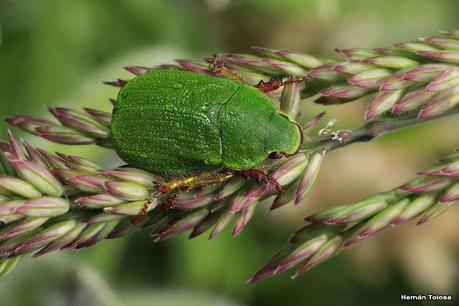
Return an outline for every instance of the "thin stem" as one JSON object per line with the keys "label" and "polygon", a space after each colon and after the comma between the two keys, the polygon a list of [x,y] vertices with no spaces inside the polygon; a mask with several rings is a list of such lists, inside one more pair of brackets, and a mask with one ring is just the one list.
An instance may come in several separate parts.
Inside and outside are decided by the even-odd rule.
{"label": "thin stem", "polygon": [[337,131],[336,134],[331,137],[312,142],[305,144],[301,150],[301,152],[308,152],[312,151],[319,152],[327,152],[358,142],[368,142],[390,131],[420,124],[432,120],[452,115],[455,115],[459,113],[459,107],[457,107],[452,110],[434,117],[432,117],[422,121],[415,117],[403,119],[382,119],[369,122],[362,126],[362,127],[350,130],[345,130]]}

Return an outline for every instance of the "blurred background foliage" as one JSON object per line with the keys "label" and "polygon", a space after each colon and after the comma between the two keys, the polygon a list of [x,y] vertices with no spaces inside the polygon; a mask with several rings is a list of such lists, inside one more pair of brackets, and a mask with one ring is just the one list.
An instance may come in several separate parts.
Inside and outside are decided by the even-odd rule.
{"label": "blurred background foliage", "polygon": [[[314,190],[300,207],[285,207],[271,214],[266,207],[258,211],[255,220],[239,238],[232,239],[228,231],[212,242],[202,238],[189,242],[182,236],[154,246],[147,232],[114,241],[106,241],[88,250],[60,252],[24,263],[5,281],[0,284],[0,305],[123,305],[127,306],[144,305],[367,305],[399,305],[399,294],[440,293],[459,295],[459,208],[454,208],[437,220],[418,228],[413,224],[390,230],[364,242],[309,272],[299,280],[292,281],[285,275],[253,285],[245,285],[245,280],[281,246],[290,232],[299,225],[306,214],[328,206],[347,203],[369,194],[397,186],[458,145],[459,134],[456,117],[393,133],[369,144],[359,144],[329,154]],[[207,56],[217,52],[250,52],[251,45],[289,49],[330,55],[335,47],[377,47],[432,34],[437,30],[459,28],[459,1],[403,0],[372,1],[368,0],[228,0],[186,1],[132,0],[128,1],[72,0],[0,0],[0,106],[1,116],[43,113],[43,104],[110,109],[108,98],[116,96],[116,90],[100,83],[105,80],[128,76],[121,67],[129,64],[150,65],[168,62],[174,59]],[[30,138],[33,144],[73,154],[81,154],[109,167],[120,163],[113,154],[94,146],[70,148]],[[328,118],[338,118],[338,127],[357,126],[362,123],[363,104],[328,107]],[[308,118],[320,111],[321,107],[304,100],[303,117]],[[3,135],[7,128],[2,122],[0,128]]]}

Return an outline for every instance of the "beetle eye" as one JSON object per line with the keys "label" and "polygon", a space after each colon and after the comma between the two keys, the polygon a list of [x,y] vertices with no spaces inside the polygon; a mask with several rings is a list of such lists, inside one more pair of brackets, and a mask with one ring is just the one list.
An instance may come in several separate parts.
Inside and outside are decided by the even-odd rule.
{"label": "beetle eye", "polygon": [[268,158],[273,159],[280,159],[282,156],[283,155],[278,152],[273,152],[269,154],[268,157]]}

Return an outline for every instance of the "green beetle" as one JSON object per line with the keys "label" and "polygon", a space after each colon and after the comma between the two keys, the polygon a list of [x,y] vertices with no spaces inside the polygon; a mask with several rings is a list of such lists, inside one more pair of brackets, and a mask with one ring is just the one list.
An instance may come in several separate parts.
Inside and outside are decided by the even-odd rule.
{"label": "green beetle", "polygon": [[253,86],[242,84],[228,78],[208,76],[180,70],[154,70],[138,76],[127,83],[120,91],[113,113],[111,132],[116,151],[121,158],[130,165],[158,174],[187,175],[222,168],[234,170],[244,170],[253,168],[267,158],[276,154],[287,155],[295,154],[302,146],[302,130],[297,123],[291,121],[285,116],[277,112],[270,98]]}
{"label": "green beetle", "polygon": [[[120,91],[113,113],[111,132],[116,151],[121,158],[130,165],[144,169],[156,174],[180,177],[165,183],[157,185],[157,193],[150,198],[136,217],[132,221],[133,225],[141,221],[152,202],[162,194],[175,193],[165,203],[166,207],[172,207],[179,191],[200,188],[212,184],[221,183],[231,178],[235,173],[271,183],[280,193],[283,189],[278,182],[261,171],[253,168],[269,157],[276,157],[292,155],[298,152],[302,144],[302,130],[299,125],[276,111],[269,97],[253,86],[239,83],[229,78],[200,75],[192,72],[179,70],[154,70],[138,76],[127,82]],[[221,169],[218,175],[206,176],[206,172]],[[260,83],[269,89],[271,84]]]}

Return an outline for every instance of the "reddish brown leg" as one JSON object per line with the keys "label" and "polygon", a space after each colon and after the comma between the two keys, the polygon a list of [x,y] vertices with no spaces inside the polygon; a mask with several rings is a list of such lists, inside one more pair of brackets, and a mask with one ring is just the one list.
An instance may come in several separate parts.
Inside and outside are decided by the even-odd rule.
{"label": "reddish brown leg", "polygon": [[239,83],[243,84],[247,84],[242,76],[241,76],[236,72],[230,68],[223,62],[220,60],[218,60],[216,55],[215,55],[211,58],[206,58],[205,61],[209,63],[212,67],[214,71],[218,74],[225,76]]}
{"label": "reddish brown leg", "polygon": [[270,81],[266,82],[265,83],[262,79],[256,86],[256,88],[265,93],[268,92],[276,90],[281,87],[284,86],[294,83],[298,83],[304,81],[305,77],[299,77],[289,76],[287,80],[283,81],[284,80],[272,78]]}
{"label": "reddish brown leg", "polygon": [[147,201],[139,212],[138,215],[132,218],[131,223],[134,225],[139,223],[147,213],[149,208],[154,201],[162,195],[169,193],[173,195],[168,199],[164,205],[165,210],[170,210],[175,204],[177,194],[181,191],[189,191],[194,190],[215,184],[219,184],[227,181],[234,176],[234,172],[222,171],[213,175],[199,174],[167,182],[160,184],[156,184],[155,189],[158,191]]}
{"label": "reddish brown leg", "polygon": [[155,200],[160,196],[171,191],[171,189],[168,185],[164,184],[155,184],[155,187],[157,191],[153,196],[151,196],[141,209],[138,214],[131,219],[131,224],[134,225],[138,224],[145,216],[147,214],[148,210],[148,209]]}
{"label": "reddish brown leg", "polygon": [[296,152],[292,154],[290,154],[283,152],[273,152],[267,157],[271,159],[275,159],[288,158],[294,156],[297,154]]}
{"label": "reddish brown leg", "polygon": [[164,203],[163,206],[164,210],[166,213],[173,209],[175,206],[177,201],[177,197],[179,193],[180,192],[176,192],[168,198]]}
{"label": "reddish brown leg", "polygon": [[138,214],[131,219],[131,223],[132,225],[136,225],[144,218],[147,213],[148,209],[150,206],[161,194],[160,192],[157,192],[147,201],[141,209]]}
{"label": "reddish brown leg", "polygon": [[247,170],[241,170],[237,171],[238,174],[246,178],[251,178],[255,179],[258,183],[264,182],[265,183],[269,183],[276,191],[280,193],[284,192],[284,189],[282,185],[274,178],[262,171],[257,169],[249,169]]}

